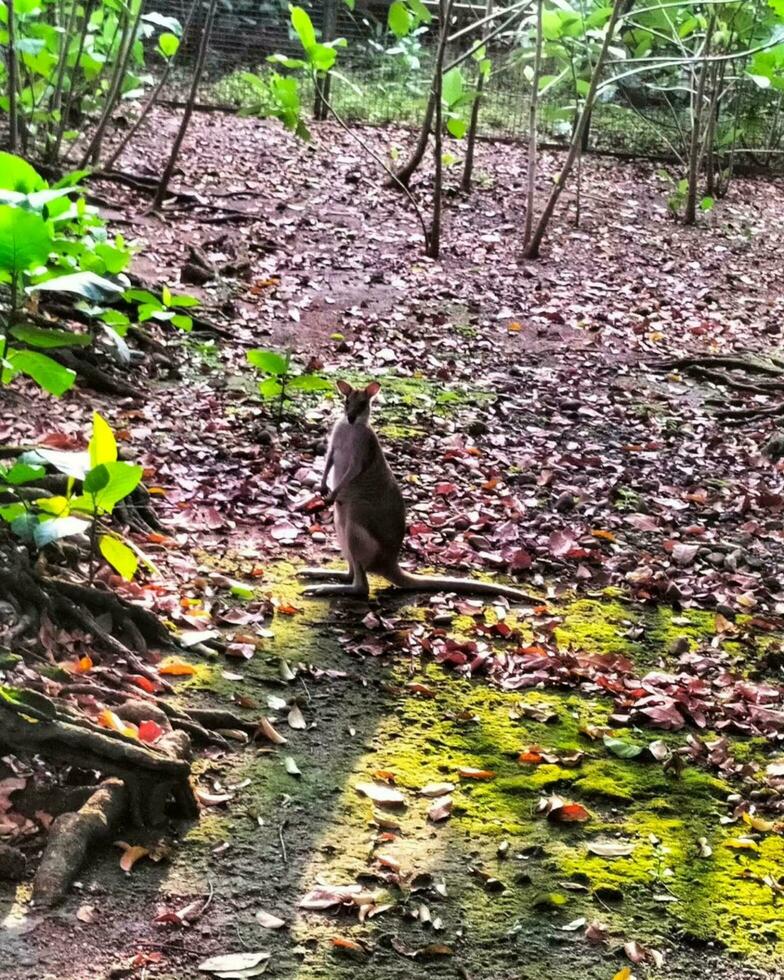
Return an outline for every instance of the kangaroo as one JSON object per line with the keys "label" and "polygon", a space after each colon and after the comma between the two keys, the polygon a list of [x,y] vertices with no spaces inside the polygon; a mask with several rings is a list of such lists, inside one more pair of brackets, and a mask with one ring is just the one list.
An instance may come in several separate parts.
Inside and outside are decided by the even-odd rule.
{"label": "kangaroo", "polygon": [[[340,595],[367,598],[369,593],[368,572],[381,575],[398,588],[413,591],[450,591],[455,593],[500,596],[519,601],[537,601],[515,588],[469,579],[416,575],[405,572],[399,565],[399,557],[405,533],[405,506],[399,486],[387,462],[377,436],[369,422],[371,402],[380,389],[380,383],[373,381],[363,389],[355,389],[342,379],[337,386],[345,401],[345,412],[335,424],[330,437],[321,486],[321,493],[327,506],[335,504],[335,526],[338,542],[349,567],[346,572],[318,568],[301,570],[300,574],[306,578],[336,578],[340,584],[313,585],[304,590],[308,595]],[[332,491],[327,482],[333,470]]]}

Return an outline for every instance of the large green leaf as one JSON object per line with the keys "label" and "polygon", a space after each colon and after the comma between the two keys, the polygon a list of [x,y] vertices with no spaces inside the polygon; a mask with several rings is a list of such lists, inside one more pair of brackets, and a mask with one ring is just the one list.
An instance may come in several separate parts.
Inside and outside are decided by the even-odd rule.
{"label": "large green leaf", "polygon": [[389,6],[387,21],[389,29],[398,37],[405,37],[410,31],[412,27],[412,18],[406,5],[400,0],[396,0]]}
{"label": "large green leaf", "polygon": [[332,383],[325,378],[315,374],[306,373],[295,377],[291,379],[288,385],[289,389],[294,389],[302,391],[317,391],[332,390]]}
{"label": "large green leaf", "polygon": [[442,99],[448,106],[452,106],[459,102],[464,93],[464,80],[461,72],[459,68],[454,68],[443,76],[442,85]]}
{"label": "large green leaf", "polygon": [[124,288],[103,277],[89,271],[75,273],[48,279],[29,287],[30,291],[41,291],[41,290],[73,293],[91,300],[100,302],[115,298],[124,292]]}
{"label": "large green leaf", "polygon": [[33,167],[19,156],[4,152],[0,152],[0,188],[27,194],[43,189],[46,185],[44,181]]}
{"label": "large green leaf", "polygon": [[63,366],[51,358],[41,353],[34,351],[13,349],[7,353],[7,359],[11,366],[11,375],[21,373],[30,377],[41,387],[51,394],[59,397],[73,385],[76,377],[75,372]]}
{"label": "large green leaf", "polygon": [[254,349],[247,352],[247,359],[250,364],[262,371],[268,374],[279,376],[285,375],[288,371],[289,365],[289,359],[285,356],[273,351],[258,349]]}
{"label": "large green leaf", "polygon": [[8,471],[0,472],[0,478],[7,484],[16,486],[25,484],[45,477],[46,473],[45,469],[40,466],[34,466],[20,462],[16,462]]}
{"label": "large green leaf", "polygon": [[13,338],[30,346],[45,349],[49,348],[82,347],[87,346],[92,342],[89,334],[77,333],[65,330],[44,328],[36,325],[18,324],[11,328],[10,333]]}
{"label": "large green leaf", "polygon": [[88,445],[91,466],[94,467],[100,464],[113,462],[117,460],[118,456],[117,444],[111,428],[106,421],[99,413],[95,412],[93,416],[93,429],[91,438]]}
{"label": "large green leaf", "polygon": [[[143,472],[143,466],[117,461],[100,465],[105,468],[109,475],[108,483],[95,494],[95,507],[98,512],[110,513],[118,502],[128,496],[137,487],[141,480]],[[83,511],[93,513],[93,500],[91,495],[84,494],[71,499],[71,509]]]}
{"label": "large green leaf", "polygon": [[106,534],[99,539],[99,549],[106,560],[124,579],[131,581],[138,567],[138,560],[136,555],[130,547],[116,537]]}
{"label": "large green leaf", "polygon": [[160,50],[164,57],[171,58],[178,50],[180,43],[179,38],[175,35],[169,32],[165,32],[160,35],[158,41]]}
{"label": "large green leaf", "polygon": [[47,222],[37,213],[6,205],[0,205],[0,270],[15,276],[32,267],[40,265],[46,261],[52,246],[51,233]]}
{"label": "large green leaf", "polygon": [[314,28],[310,17],[303,8],[296,6],[291,6],[291,23],[295,30],[303,47],[307,51],[316,44],[316,37]]}

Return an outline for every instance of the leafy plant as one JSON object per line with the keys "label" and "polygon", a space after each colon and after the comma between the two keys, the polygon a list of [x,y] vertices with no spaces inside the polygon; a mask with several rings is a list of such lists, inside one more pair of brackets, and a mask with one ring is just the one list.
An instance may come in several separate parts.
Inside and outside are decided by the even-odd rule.
{"label": "leafy plant", "polygon": [[139,322],[145,322],[152,319],[161,322],[169,322],[182,331],[191,332],[193,321],[191,316],[178,311],[199,306],[201,302],[196,298],[186,294],[173,294],[168,287],[163,285],[160,298],[148,290],[138,289],[130,289],[125,291],[123,297],[126,301],[137,303],[137,317]]}
{"label": "leafy plant", "polygon": [[291,352],[281,353],[269,350],[254,349],[247,352],[247,361],[264,376],[258,387],[259,393],[264,401],[277,402],[276,421],[277,427],[281,424],[284,406],[296,395],[331,390],[332,384],[324,377],[307,369],[300,369],[292,363]]}
{"label": "leafy plant", "polygon": [[23,542],[39,549],[67,537],[86,535],[90,542],[90,581],[94,576],[95,562],[99,554],[124,578],[131,579],[139,566],[137,552],[118,534],[104,525],[117,505],[135,491],[142,478],[142,467],[119,460],[116,440],[110,427],[102,416],[95,412],[91,437],[86,452],[70,452],[41,448],[24,453],[7,469],[0,469],[0,485],[11,492],[20,487],[33,488],[45,477],[47,465],[67,477],[67,489],[64,495],[33,497],[29,494],[20,495],[20,500],[0,507],[0,518],[10,525],[11,531]]}
{"label": "leafy plant", "polygon": [[14,0],[14,4],[0,1],[0,43],[6,50],[6,56],[0,60],[0,110],[8,116],[9,148],[53,163],[69,156],[72,147],[79,142],[83,163],[99,161],[105,131],[118,103],[138,98],[151,78],[145,74],[145,40],[158,38],[154,50],[167,65],[178,49],[181,30],[178,20],[149,11],[145,13],[142,1],[96,0],[85,5],[77,0]]}
{"label": "leafy plant", "polygon": [[0,323],[0,383],[7,384],[20,374],[28,375],[49,393],[60,396],[74,384],[75,372],[41,351],[89,346],[95,339],[92,333],[27,321],[26,300],[31,294],[53,292],[68,295],[96,320],[96,329],[116,347],[120,342],[121,315],[107,311],[104,304],[121,297],[126,285],[117,282],[130,261],[131,251],[119,235],[110,241],[105,225],[95,209],[87,204],[77,183],[83,174],[76,172],[51,187],[31,165],[16,155],[0,152],[0,285],[7,286],[4,315]]}

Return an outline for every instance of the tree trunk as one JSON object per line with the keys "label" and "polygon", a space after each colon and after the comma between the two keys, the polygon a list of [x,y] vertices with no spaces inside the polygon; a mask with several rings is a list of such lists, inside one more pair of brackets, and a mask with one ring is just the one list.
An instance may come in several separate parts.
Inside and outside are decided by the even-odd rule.
{"label": "tree trunk", "polygon": [[[699,170],[702,144],[702,135],[703,105],[708,72],[709,68],[709,62],[705,60],[701,66],[692,108],[692,126],[688,166],[688,187],[684,221],[685,225],[694,225],[696,221],[696,216]],[[712,39],[716,21],[716,16],[713,12],[709,23],[702,52],[703,58],[709,57]]]}
{"label": "tree trunk", "polygon": [[[480,104],[484,86],[485,76],[480,67],[475,96],[473,102],[467,139],[466,152],[461,188],[463,192],[469,193],[471,188],[475,145],[479,116]],[[487,0],[485,16],[490,17],[493,12],[494,0]]]}
{"label": "tree trunk", "polygon": [[6,6],[7,14],[8,47],[7,62],[8,101],[9,105],[9,149],[11,153],[17,153],[18,127],[17,99],[18,77],[18,66],[16,49],[14,0],[7,0]]}
{"label": "tree trunk", "polygon": [[435,113],[434,146],[434,182],[432,220],[426,255],[437,260],[440,253],[440,240],[442,205],[443,175],[442,145],[443,141],[443,119],[442,94],[443,68],[452,4],[452,0],[440,0],[440,33],[436,59],[431,97],[434,105]]}
{"label": "tree trunk", "polygon": [[[331,72],[320,73],[315,88],[314,118],[319,121],[327,120],[329,113],[328,104],[330,100],[331,80]],[[327,42],[335,39],[337,27],[337,0],[324,0],[322,27],[322,41]]]}
{"label": "tree trunk", "polygon": [[611,42],[624,4],[624,0],[615,0],[607,27],[603,43],[596,63],[580,117],[572,137],[565,162],[530,240],[524,249],[523,258],[533,259],[538,257],[541,244],[556,206],[566,184],[580,149],[585,126],[587,125]]}
{"label": "tree trunk", "polygon": [[543,35],[542,23],[543,13],[543,0],[537,0],[535,54],[529,112],[527,187],[526,210],[523,240],[524,246],[528,245],[532,233],[535,202],[535,186],[537,169],[539,80],[541,72],[541,62]]}
{"label": "tree trunk", "polygon": [[168,190],[168,186],[175,168],[181,147],[187,131],[197,97],[198,89],[203,73],[217,5],[217,0],[211,0],[202,32],[190,90],[179,129],[175,138],[167,164],[158,186],[155,197],[149,210],[154,210],[160,207]]}
{"label": "tree trunk", "polygon": [[[397,181],[407,187],[412,176],[422,161],[425,155],[433,122],[433,118],[435,111],[435,102],[431,89],[431,93],[428,100],[418,140],[416,145],[409,159],[395,174]],[[395,182],[390,181],[390,186],[395,186]]]}

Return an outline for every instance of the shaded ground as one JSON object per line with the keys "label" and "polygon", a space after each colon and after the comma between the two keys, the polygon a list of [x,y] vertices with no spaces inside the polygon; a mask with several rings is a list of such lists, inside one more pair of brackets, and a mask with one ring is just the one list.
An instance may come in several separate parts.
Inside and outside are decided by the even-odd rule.
{"label": "shaded ground", "polygon": [[[779,906],[784,857],[778,788],[763,778],[780,738],[781,467],[761,452],[775,417],[732,428],[716,420],[711,389],[646,365],[682,351],[769,352],[779,344],[782,189],[741,181],[698,230],[671,223],[658,179],[646,170],[587,160],[583,228],[557,225],[546,260],[532,267],[514,264],[523,182],[519,149],[482,144],[475,197],[450,201],[442,263],[417,259],[416,224],[341,135],[312,149],[257,121],[200,117],[189,138],[184,183],[205,196],[238,192],[231,205],[260,216],[257,222],[204,223],[216,213],[196,205],[160,223],[114,185],[100,189],[144,249],[139,272],[175,286],[190,244],[199,244],[215,262],[250,263],[242,273],[196,292],[225,309],[232,332],[217,348],[203,338],[186,339],[182,381],[150,378],[148,402],[110,407],[86,393],[68,394],[65,433],[81,433],[94,403],[101,405],[158,487],[171,540],[140,542],[163,570],[157,587],[139,593],[182,629],[216,625],[240,646],[253,639],[254,657],[202,661],[180,695],[189,702],[241,705],[250,717],[269,713],[288,744],[201,756],[200,785],[232,796],[185,830],[166,865],[138,864],[126,878],[113,852],[99,857],[61,911],[41,918],[24,908],[25,890],[0,892],[3,977],[104,978],[133,960],[140,974],[188,978],[207,955],[251,949],[271,951],[270,977],[366,977],[611,978],[628,963],[627,942],[664,953],[664,963],[634,966],[639,976],[779,977],[784,961],[784,919]],[[331,529],[312,499],[331,406],[311,401],[276,434],[259,408],[242,353],[247,346],[288,346],[342,377],[380,377],[385,395],[377,424],[411,506],[408,558],[416,563],[514,575],[543,597],[541,607],[519,610],[521,658],[501,674],[472,661],[486,642],[492,664],[513,662],[493,612],[424,603],[409,609],[384,596],[373,619],[365,608],[298,599],[291,561],[333,558]],[[659,693],[655,673],[709,680],[678,703],[679,730],[646,727],[624,705],[639,677]],[[351,885],[359,878],[386,910],[361,925],[356,911],[303,911],[295,906],[316,884]],[[628,658],[631,671],[525,679],[541,654],[560,671],[572,650]],[[23,397],[14,416],[0,420],[2,439],[34,441],[53,430],[40,405]],[[380,773],[392,774],[408,805],[391,816],[354,790]],[[554,792],[588,810],[586,823],[560,823],[536,812],[539,799]],[[160,114],[131,170],[156,172],[159,135],[176,123]],[[212,892],[210,907],[189,929],[152,921]],[[422,787],[453,782],[451,818],[433,823]],[[439,646],[441,627],[454,644],[474,643],[466,664]],[[226,574],[257,593],[250,605],[227,596]],[[731,739],[728,752],[700,752],[694,737],[714,741],[717,729]],[[724,698],[730,672],[748,681],[748,697]],[[292,730],[284,720],[295,699],[309,728]],[[258,925],[259,910],[286,919],[281,933]],[[618,755],[662,741],[662,758]],[[756,827],[741,819],[751,800],[764,810]],[[335,937],[368,944],[370,955],[333,944]],[[590,846],[631,848],[627,855],[589,854]],[[384,153],[398,133],[370,133]],[[735,391],[741,405],[763,397]],[[302,776],[285,771],[290,756]]]}

